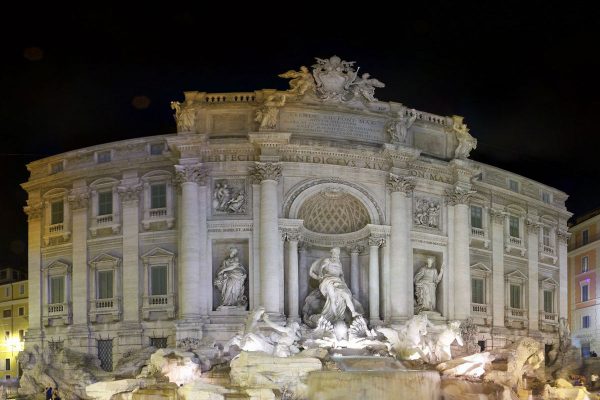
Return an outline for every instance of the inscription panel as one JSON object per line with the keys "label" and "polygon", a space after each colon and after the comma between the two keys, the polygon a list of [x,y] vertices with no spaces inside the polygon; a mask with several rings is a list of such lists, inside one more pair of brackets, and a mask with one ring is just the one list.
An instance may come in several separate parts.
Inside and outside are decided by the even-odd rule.
{"label": "inscription panel", "polygon": [[384,127],[385,120],[376,118],[344,113],[333,113],[325,114],[316,112],[302,111],[286,111],[282,110],[280,117],[280,129],[285,132],[299,133],[313,136],[319,135],[344,139],[354,139],[381,143],[385,142]]}

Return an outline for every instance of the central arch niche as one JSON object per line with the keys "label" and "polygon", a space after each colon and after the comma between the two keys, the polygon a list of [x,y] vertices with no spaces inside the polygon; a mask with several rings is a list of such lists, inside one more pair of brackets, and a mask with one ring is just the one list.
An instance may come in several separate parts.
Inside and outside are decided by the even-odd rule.
{"label": "central arch niche", "polygon": [[298,212],[297,218],[304,220],[304,227],[310,231],[323,234],[340,234],[356,232],[364,227],[371,222],[369,213],[363,204],[355,197],[340,188],[332,187],[328,187],[323,190],[313,195],[304,201]]}

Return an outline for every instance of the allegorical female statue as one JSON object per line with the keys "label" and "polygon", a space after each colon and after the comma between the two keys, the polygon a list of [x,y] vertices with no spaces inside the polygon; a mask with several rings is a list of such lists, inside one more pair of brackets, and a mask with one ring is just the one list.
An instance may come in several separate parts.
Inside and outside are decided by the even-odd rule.
{"label": "allegorical female statue", "polygon": [[244,293],[245,291],[245,282],[247,275],[246,269],[239,261],[237,247],[229,247],[229,256],[222,262],[215,279],[214,284],[221,293],[221,306],[231,306],[246,307],[247,303],[247,298]]}
{"label": "allegorical female statue", "polygon": [[427,257],[427,263],[419,269],[414,278],[416,304],[415,307],[415,312],[418,313],[422,311],[436,311],[436,289],[443,276],[443,265],[440,269],[439,274],[434,264],[436,258],[429,256],[431,257]]}
{"label": "allegorical female statue", "polygon": [[340,259],[340,250],[337,246],[331,249],[331,256],[322,258],[314,262],[311,266],[309,272],[310,276],[319,281],[319,289],[321,293],[325,298],[325,303],[320,315],[330,322],[333,323],[337,321],[344,320],[346,308],[350,311],[353,318],[359,315],[354,305],[351,292],[344,280],[342,265]]}

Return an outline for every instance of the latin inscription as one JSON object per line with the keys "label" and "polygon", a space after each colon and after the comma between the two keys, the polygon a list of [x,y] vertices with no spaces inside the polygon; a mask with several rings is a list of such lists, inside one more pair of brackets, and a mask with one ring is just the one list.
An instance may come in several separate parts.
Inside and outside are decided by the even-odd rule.
{"label": "latin inscription", "polygon": [[285,162],[292,162],[311,163],[335,165],[381,170],[386,171],[390,169],[391,165],[388,161],[382,160],[372,160],[353,159],[331,156],[327,156],[308,154],[281,154],[281,160]]}
{"label": "latin inscription", "polygon": [[436,181],[451,184],[453,183],[451,178],[446,176],[435,174],[433,173],[416,170],[415,171],[414,169],[409,171],[409,175],[434,181]]}
{"label": "latin inscription", "polygon": [[329,136],[347,139],[358,139],[368,141],[384,142],[384,121],[365,117],[348,114],[325,114],[306,112],[282,112],[280,118],[280,129],[285,132],[293,132],[302,133],[310,135],[320,135]]}

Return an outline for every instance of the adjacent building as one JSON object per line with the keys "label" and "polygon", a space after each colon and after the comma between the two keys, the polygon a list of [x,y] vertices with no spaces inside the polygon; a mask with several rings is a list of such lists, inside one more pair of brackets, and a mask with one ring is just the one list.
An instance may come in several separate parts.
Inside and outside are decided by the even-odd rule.
{"label": "adjacent building", "polygon": [[573,341],[576,346],[581,347],[583,357],[588,357],[591,351],[600,352],[600,290],[598,276],[598,257],[600,253],[600,208],[576,219],[570,230],[571,235],[569,243],[569,279],[570,295],[569,299],[570,325]]}
{"label": "adjacent building", "polygon": [[0,269],[0,277],[10,276],[10,279],[4,279],[0,286],[0,381],[10,381],[20,377],[20,371],[17,360],[17,355],[23,348],[26,333],[29,325],[28,320],[29,316],[28,311],[28,280],[20,280],[24,275],[21,271],[10,268]]}
{"label": "adjacent building", "polygon": [[30,179],[22,186],[28,192],[30,328],[25,346],[64,346],[98,355],[107,371],[126,350],[149,345],[164,347],[184,338],[211,336],[222,342],[236,334],[249,310],[262,306],[279,321],[305,319],[323,299],[308,271],[312,263],[339,246],[346,282],[370,323],[398,326],[415,314],[415,274],[426,262],[436,267],[435,305],[417,309],[435,323],[472,318],[480,327],[478,340],[483,348],[499,347],[522,336],[534,336],[550,346],[556,342],[559,317],[567,318],[567,221],[571,215],[565,208],[566,194],[541,183],[467,158],[477,143],[460,116],[442,116],[411,109],[399,103],[378,101],[373,94],[383,84],[365,74],[359,78],[352,63],[333,57],[288,73],[291,89],[233,93],[186,92],[184,103],[174,102],[177,133],[101,144],[29,163]]}

